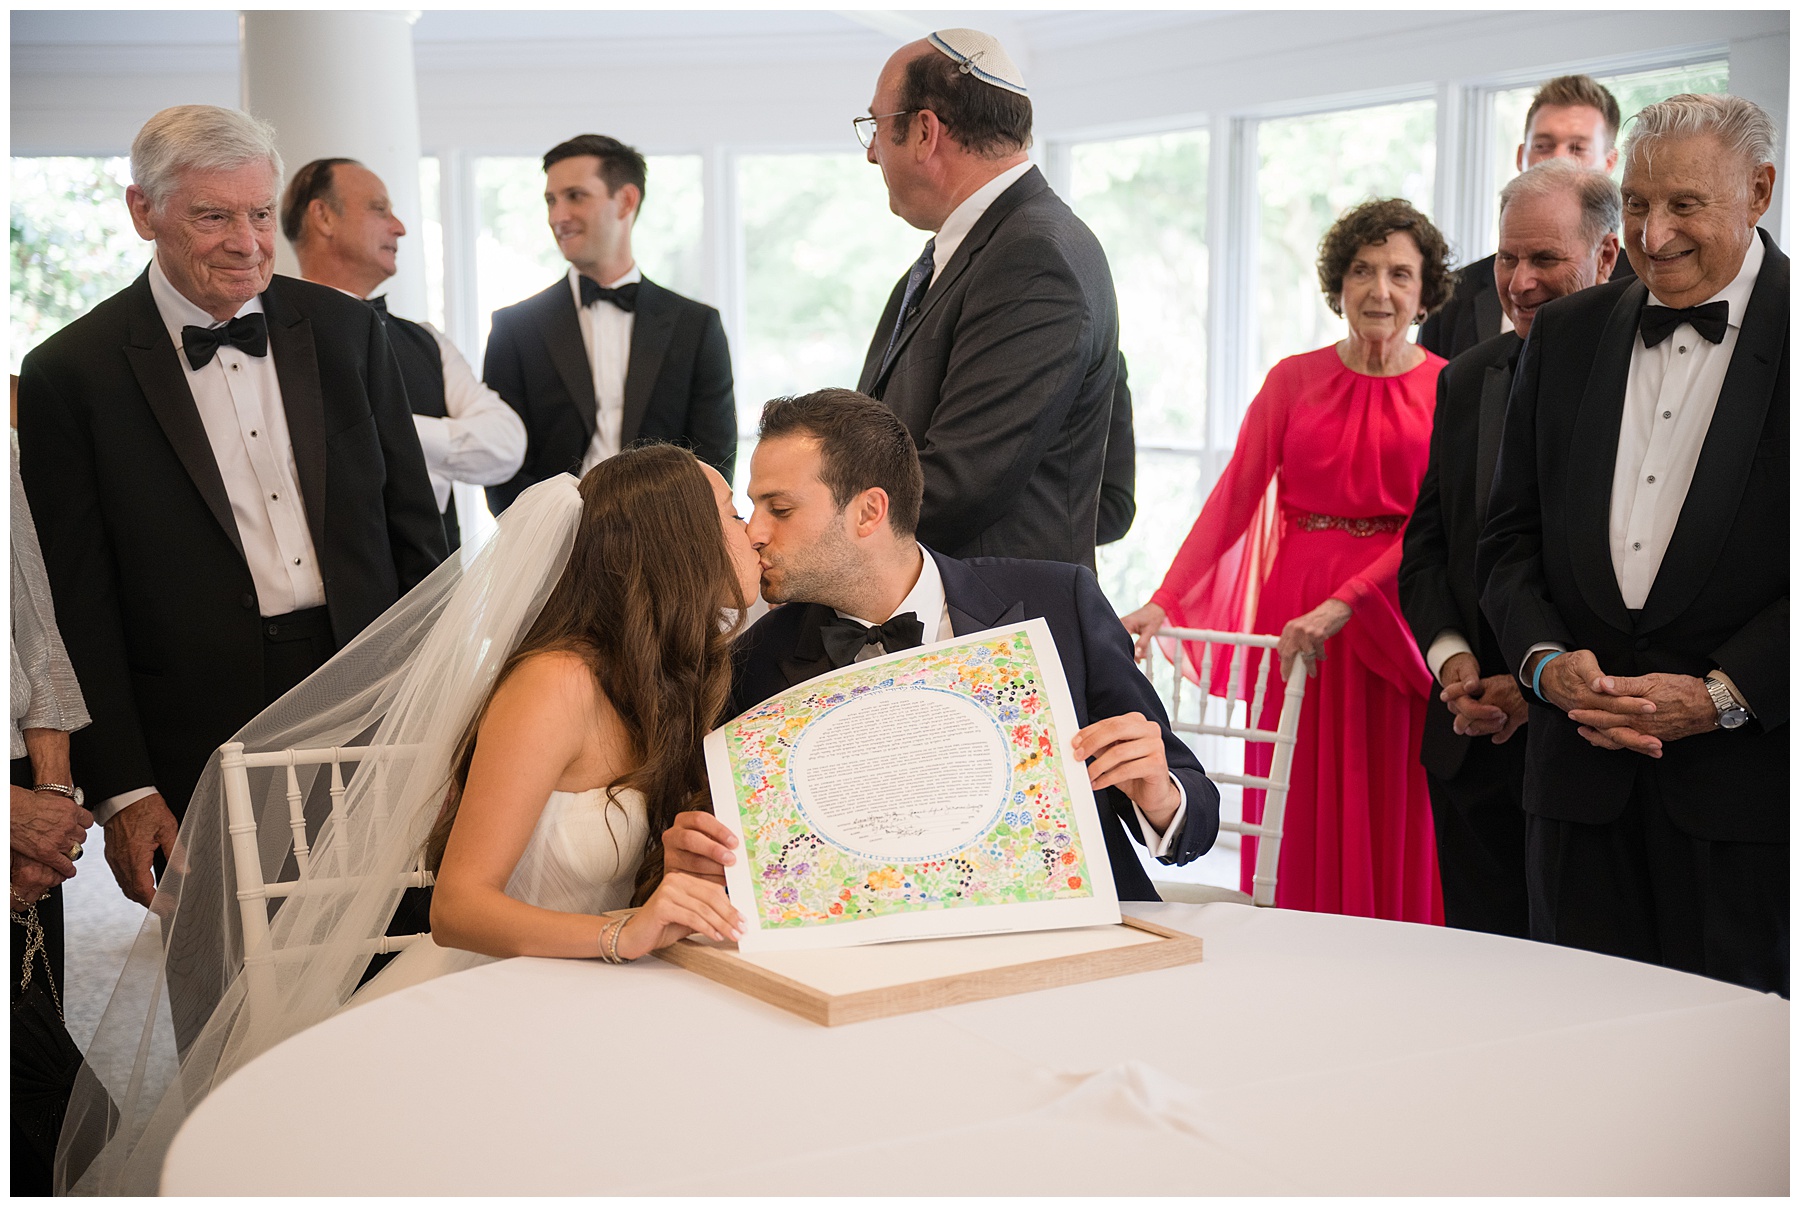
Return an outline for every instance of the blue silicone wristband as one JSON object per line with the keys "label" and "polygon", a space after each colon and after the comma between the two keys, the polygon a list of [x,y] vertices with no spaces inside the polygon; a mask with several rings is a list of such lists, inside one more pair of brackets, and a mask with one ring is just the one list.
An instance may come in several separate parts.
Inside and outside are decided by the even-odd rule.
{"label": "blue silicone wristband", "polygon": [[1541,677],[1545,667],[1557,657],[1562,656],[1562,651],[1556,651],[1540,661],[1534,670],[1530,686],[1533,693],[1546,704],[1552,703],[1542,694],[1540,688]]}

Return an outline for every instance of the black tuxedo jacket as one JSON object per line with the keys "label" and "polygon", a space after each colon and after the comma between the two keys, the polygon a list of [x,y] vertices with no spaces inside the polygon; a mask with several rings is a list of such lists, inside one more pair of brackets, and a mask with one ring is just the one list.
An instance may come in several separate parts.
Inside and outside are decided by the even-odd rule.
{"label": "black tuxedo jacket", "polygon": [[[92,800],[155,784],[179,817],[207,756],[263,708],[263,640],[257,599],[226,489],[172,341],[155,304],[146,274],[26,356],[18,389],[21,465],[57,605],[59,626],[94,722],[71,737],[75,771]],[[276,275],[262,297],[310,534],[320,563],[334,639],[345,644],[434,568],[444,556],[444,536],[396,361],[373,308],[332,288]]]}
{"label": "black tuxedo jacket", "polygon": [[1604,671],[1627,675],[1661,672],[1698,676],[1722,668],[1747,697],[1756,719],[1736,731],[1715,730],[1670,742],[1660,759],[1591,747],[1559,710],[1534,702],[1530,713],[1526,810],[1558,820],[1601,823],[1618,817],[1639,774],[1655,775],[1673,820],[1694,837],[1716,841],[1783,842],[1787,840],[1789,431],[1788,355],[1789,261],[1764,233],[1766,253],[1677,526],[1643,609],[1627,611],[1618,590],[1609,545],[1610,492],[1632,347],[1647,291],[1641,281],[1613,282],[1551,302],[1538,313],[1522,354],[1508,411],[1476,572],[1486,580],[1481,601],[1509,666],[1516,670],[1530,646],[1542,641],[1593,651]]}
{"label": "black tuxedo jacket", "polygon": [[[1406,533],[1398,586],[1402,609],[1423,653],[1444,629],[1456,629],[1469,642],[1483,677],[1510,673],[1497,641],[1479,605],[1476,551],[1486,512],[1512,380],[1523,341],[1514,332],[1504,332],[1452,360],[1440,373],[1428,466]],[[1420,756],[1425,767],[1442,780],[1452,780],[1458,775],[1472,738],[1455,734],[1451,712],[1434,698],[1427,712]]]}
{"label": "black tuxedo jacket", "polygon": [[1116,300],[1106,257],[1094,235],[1052,191],[1035,167],[1002,193],[983,214],[906,320],[893,355],[883,358],[904,295],[905,277],[896,285],[871,341],[858,389],[886,403],[907,426],[919,451],[926,486],[918,533],[921,542],[957,557],[990,556],[1056,560],[1094,567],[1096,521],[1118,365]]}
{"label": "black tuxedo jacket", "polygon": [[[1219,828],[1219,794],[1191,751],[1169,728],[1163,705],[1132,659],[1131,643],[1091,571],[1061,563],[985,558],[962,561],[932,552],[942,576],[953,632],[962,635],[1041,616],[1052,630],[1080,725],[1135,711],[1161,723],[1167,763],[1186,793],[1187,807],[1183,829],[1165,863],[1183,865],[1211,849]],[[796,603],[774,609],[740,638],[734,652],[733,716],[795,685],[834,669],[823,649],[819,629],[836,614],[825,605]],[[1112,787],[1095,794],[1116,885],[1121,900],[1159,900],[1127,837],[1139,833],[1131,801],[1122,791]]]}
{"label": "black tuxedo jacket", "polygon": [[[1495,255],[1490,255],[1461,269],[1451,297],[1442,308],[1428,317],[1421,326],[1418,341],[1421,346],[1447,359],[1452,359],[1501,333],[1502,312],[1494,278]],[[1611,282],[1635,279],[1634,271],[1621,249],[1615,262]]]}
{"label": "black tuxedo jacket", "polygon": [[[735,464],[737,431],[730,356],[718,310],[644,280],[637,295],[626,376],[620,448],[642,441],[661,441],[685,446],[731,481]],[[484,381],[524,418],[529,444],[521,472],[504,485],[486,488],[491,511],[498,514],[528,487],[562,472],[576,473],[593,439],[597,407],[592,371],[569,281],[565,276],[537,295],[494,313],[483,366]]]}

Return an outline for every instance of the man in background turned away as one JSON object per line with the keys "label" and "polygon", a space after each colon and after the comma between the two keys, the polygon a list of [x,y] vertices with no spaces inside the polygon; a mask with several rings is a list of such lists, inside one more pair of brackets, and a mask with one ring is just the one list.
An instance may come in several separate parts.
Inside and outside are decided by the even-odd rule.
{"label": "man in background turned away", "polygon": [[452,492],[453,481],[486,486],[510,481],[523,463],[527,438],[522,420],[498,395],[480,383],[459,351],[436,327],[390,314],[385,296],[370,296],[396,272],[397,246],[406,229],[392,209],[386,187],[377,175],[351,159],[320,159],[303,166],[291,180],[282,204],[282,228],[298,258],[302,277],[369,301],[382,319],[405,382],[408,399],[450,550],[458,549],[461,535]]}
{"label": "man in background turned away", "polygon": [[1022,75],[995,39],[976,30],[948,29],[901,48],[882,69],[868,116],[856,120],[869,161],[880,166],[893,212],[920,230],[936,232],[911,270],[897,283],[871,340],[858,389],[888,405],[906,426],[917,448],[926,481],[919,539],[952,557],[993,556],[1058,560],[1093,567],[1097,517],[1118,364],[1116,300],[1106,258],[1097,240],[1027,160],[1033,114]]}

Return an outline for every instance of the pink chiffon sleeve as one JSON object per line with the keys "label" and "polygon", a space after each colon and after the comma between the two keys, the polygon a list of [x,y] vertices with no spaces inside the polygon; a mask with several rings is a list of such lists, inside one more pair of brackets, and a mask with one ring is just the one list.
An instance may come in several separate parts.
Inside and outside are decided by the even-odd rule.
{"label": "pink chiffon sleeve", "polygon": [[1271,483],[1280,465],[1292,391],[1291,370],[1282,361],[1271,372],[1246,413],[1234,452],[1151,601],[1163,608],[1173,626],[1247,630],[1254,616],[1257,592],[1273,558],[1280,531]]}

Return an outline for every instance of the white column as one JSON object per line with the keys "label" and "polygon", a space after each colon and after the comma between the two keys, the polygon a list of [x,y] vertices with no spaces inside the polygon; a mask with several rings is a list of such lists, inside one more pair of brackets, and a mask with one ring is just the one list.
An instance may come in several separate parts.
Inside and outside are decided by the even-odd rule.
{"label": "white column", "polygon": [[[419,171],[421,148],[411,18],[406,12],[322,11],[244,11],[239,14],[241,108],[273,124],[289,174],[313,159],[344,156],[361,162],[384,180],[396,212],[410,232],[400,243],[397,276],[385,287],[394,313],[421,320],[426,317],[424,259],[417,233],[422,230]],[[297,265],[284,238],[278,238],[277,271],[297,276]]]}

